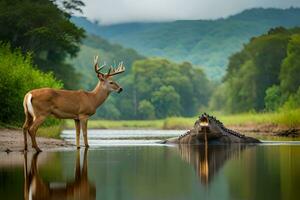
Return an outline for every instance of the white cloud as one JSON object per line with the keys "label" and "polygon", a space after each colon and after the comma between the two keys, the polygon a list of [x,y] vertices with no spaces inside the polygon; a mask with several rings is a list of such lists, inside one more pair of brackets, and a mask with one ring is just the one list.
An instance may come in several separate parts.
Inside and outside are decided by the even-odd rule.
{"label": "white cloud", "polygon": [[103,24],[107,24],[128,22],[161,21],[169,21],[183,19],[213,19],[228,16],[240,12],[245,9],[256,7],[264,7],[287,8],[292,6],[296,7],[300,7],[300,0],[84,0],[86,5],[83,9],[84,15],[90,19],[98,21]]}

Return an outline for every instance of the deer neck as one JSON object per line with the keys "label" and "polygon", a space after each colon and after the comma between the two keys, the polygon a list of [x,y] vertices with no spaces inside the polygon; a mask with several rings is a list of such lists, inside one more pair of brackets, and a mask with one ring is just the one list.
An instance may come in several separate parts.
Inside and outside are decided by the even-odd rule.
{"label": "deer neck", "polygon": [[91,93],[94,100],[95,105],[96,109],[98,107],[106,100],[110,93],[110,91],[105,88],[103,84],[99,81],[95,88],[94,89]]}

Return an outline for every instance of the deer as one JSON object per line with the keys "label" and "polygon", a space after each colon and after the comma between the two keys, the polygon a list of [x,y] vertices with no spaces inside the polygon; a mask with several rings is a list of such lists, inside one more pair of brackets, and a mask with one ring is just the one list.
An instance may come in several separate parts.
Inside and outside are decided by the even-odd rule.
{"label": "deer", "polygon": [[87,159],[88,155],[88,148],[84,149],[83,161],[81,165],[80,150],[77,150],[76,155],[76,160],[74,177],[74,181],[63,182],[59,185],[54,185],[53,183],[45,181],[39,173],[38,164],[38,160],[39,152],[34,153],[31,159],[30,168],[28,165],[27,156],[27,152],[24,152],[24,187],[23,194],[25,200],[36,199],[53,199],[57,200],[72,199],[82,199],[89,200],[96,199],[96,188],[94,183],[90,182],[88,176],[88,163]]}
{"label": "deer", "polygon": [[112,77],[125,71],[125,67],[121,61],[117,67],[110,66],[107,73],[100,72],[106,65],[105,63],[99,67],[98,62],[98,56],[94,56],[94,69],[98,79],[98,83],[92,91],[76,90],[69,90],[46,88],[35,89],[28,92],[24,97],[23,105],[25,116],[25,121],[23,125],[24,145],[24,151],[27,151],[27,132],[31,138],[32,146],[37,152],[41,152],[41,150],[38,146],[36,140],[36,133],[39,127],[49,115],[59,119],[73,119],[75,123],[76,135],[76,145],[78,150],[80,147],[80,130],[82,129],[85,147],[89,147],[87,135],[87,124],[89,117],[95,114],[97,108],[103,104],[111,92],[115,92],[119,93],[123,91],[122,87],[112,79]]}

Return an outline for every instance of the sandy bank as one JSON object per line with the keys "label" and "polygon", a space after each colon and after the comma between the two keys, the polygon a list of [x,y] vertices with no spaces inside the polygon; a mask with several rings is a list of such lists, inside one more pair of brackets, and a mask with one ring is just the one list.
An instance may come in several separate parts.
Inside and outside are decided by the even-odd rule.
{"label": "sandy bank", "polygon": [[[24,141],[23,134],[21,129],[0,129],[0,151],[23,151],[24,145]],[[63,149],[72,148],[75,146],[74,145],[65,141],[61,139],[56,139],[40,137],[36,137],[39,147],[44,151],[54,150],[59,149]],[[28,142],[28,150],[30,151],[34,151],[31,146],[31,140],[28,134],[27,138]]]}

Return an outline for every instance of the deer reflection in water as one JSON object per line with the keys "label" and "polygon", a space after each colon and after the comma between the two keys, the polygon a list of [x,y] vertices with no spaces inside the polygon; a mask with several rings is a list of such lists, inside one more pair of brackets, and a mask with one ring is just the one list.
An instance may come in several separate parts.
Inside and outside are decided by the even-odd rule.
{"label": "deer reflection in water", "polygon": [[179,144],[178,148],[181,158],[193,166],[195,171],[197,175],[200,179],[201,183],[207,185],[222,166],[229,160],[234,157],[239,155],[247,147],[244,145],[238,145],[240,144],[232,145],[189,145]]}
{"label": "deer reflection in water", "polygon": [[38,160],[39,153],[35,153],[32,158],[31,162],[30,171],[28,171],[27,160],[27,152],[24,153],[24,199],[43,200],[53,199],[57,200],[64,199],[64,200],[69,199],[83,199],[85,200],[96,199],[96,192],[95,185],[88,181],[88,177],[87,154],[88,150],[89,149],[85,148],[84,153],[83,165],[81,171],[80,160],[80,150],[77,150],[76,159],[75,178],[74,182],[58,185],[54,185],[50,183],[45,181],[40,177],[37,164]]}

